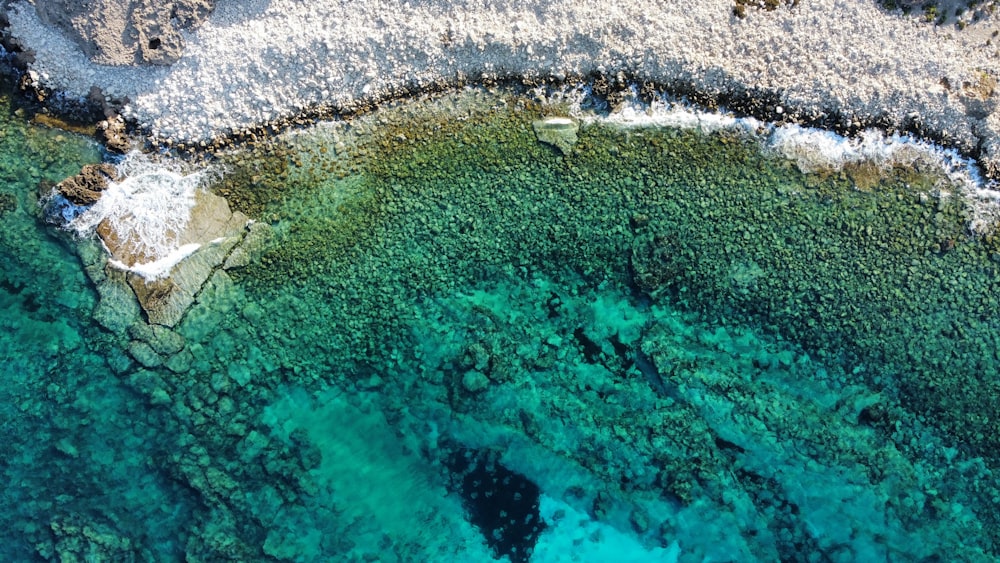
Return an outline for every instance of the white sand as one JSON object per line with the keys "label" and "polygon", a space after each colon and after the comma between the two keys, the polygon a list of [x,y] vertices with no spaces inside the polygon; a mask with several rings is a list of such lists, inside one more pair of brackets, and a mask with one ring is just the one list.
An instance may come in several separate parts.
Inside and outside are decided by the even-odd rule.
{"label": "white sand", "polygon": [[1000,162],[998,92],[983,101],[962,83],[979,84],[984,70],[999,71],[996,47],[983,45],[997,19],[974,23],[961,33],[953,26],[938,27],[882,12],[872,0],[808,0],[770,12],[749,10],[746,20],[732,16],[732,0],[658,3],[579,0],[478,2],[437,0],[403,3],[394,1],[322,2],[287,0],[219,0],[215,14],[187,40],[185,55],[170,68],[101,67],[90,63],[66,37],[40,24],[31,5],[21,0],[10,16],[13,35],[36,54],[35,69],[50,87],[85,96],[95,84],[111,95],[130,99],[125,113],[156,136],[177,141],[202,140],[323,105],[337,108],[388,96],[399,86],[425,87],[441,80],[507,73],[562,76],[628,69],[661,82],[687,81],[703,92],[729,92],[750,86],[778,92],[786,114],[811,118],[837,111],[853,119],[885,114],[895,124],[917,117],[927,129],[966,151],[984,141],[989,156],[983,162]]}

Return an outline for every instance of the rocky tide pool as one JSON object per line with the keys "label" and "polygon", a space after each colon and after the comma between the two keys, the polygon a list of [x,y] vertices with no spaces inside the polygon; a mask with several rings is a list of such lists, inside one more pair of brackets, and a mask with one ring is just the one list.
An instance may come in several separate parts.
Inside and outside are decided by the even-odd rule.
{"label": "rocky tide pool", "polygon": [[143,281],[109,260],[98,244],[46,223],[42,205],[52,184],[102,158],[95,144],[69,133],[28,124],[4,100],[0,159],[3,356],[3,560],[280,561],[842,561],[995,560],[1000,553],[997,435],[1000,241],[989,228],[990,204],[940,153],[914,143],[869,138],[853,158],[824,147],[833,137],[788,129],[694,113],[626,120],[531,95],[470,91],[399,104],[370,115],[289,132],[171,175],[202,178],[199,189],[228,200],[226,220],[251,219],[242,238],[193,251],[201,272],[176,316],[160,317],[154,308],[185,281]]}

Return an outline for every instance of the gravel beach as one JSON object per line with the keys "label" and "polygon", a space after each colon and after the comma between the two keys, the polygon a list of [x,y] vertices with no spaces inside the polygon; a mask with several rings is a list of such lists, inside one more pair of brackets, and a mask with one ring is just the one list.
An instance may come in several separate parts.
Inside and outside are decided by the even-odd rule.
{"label": "gravel beach", "polygon": [[738,18],[731,0],[708,0],[696,3],[626,3],[617,5],[587,0],[488,3],[456,1],[314,3],[294,0],[220,0],[200,28],[180,31],[185,45],[179,60],[169,66],[113,66],[94,64],[64,32],[42,23],[32,2],[13,2],[9,15],[12,37],[35,57],[30,66],[44,86],[85,97],[96,85],[105,96],[127,100],[123,114],[159,140],[188,143],[208,140],[306,112],[350,110],[415,91],[510,77],[536,82],[602,75],[610,79],[652,83],[709,105],[750,98],[749,113],[849,131],[869,127],[906,130],[976,157],[992,178],[1000,174],[1000,113],[996,88],[998,53],[990,38],[999,25],[993,15],[962,25],[937,25],[881,8],[875,1],[813,0],[779,5],[775,10],[749,8]]}

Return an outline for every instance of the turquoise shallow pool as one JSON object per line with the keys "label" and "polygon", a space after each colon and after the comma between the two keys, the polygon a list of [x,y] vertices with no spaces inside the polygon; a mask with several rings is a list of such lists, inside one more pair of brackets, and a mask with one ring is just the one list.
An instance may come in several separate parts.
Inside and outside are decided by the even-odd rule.
{"label": "turquoise shallow pool", "polygon": [[1,165],[3,202],[2,355],[7,363],[3,392],[4,560],[485,561],[728,560],[993,560],[1000,549],[996,507],[997,304],[997,240],[969,234],[967,205],[930,166],[878,170],[865,164],[812,175],[763,150],[759,138],[743,132],[584,124],[569,155],[536,140],[531,121],[555,109],[518,96],[465,96],[402,105],[349,125],[330,125],[282,136],[263,148],[227,155],[213,189],[273,232],[252,262],[213,281],[173,330],[136,321],[115,334],[92,320],[98,297],[76,254],[77,243],[36,217],[39,183],[56,181],[100,157],[93,144],[68,134],[29,126],[4,109]]}

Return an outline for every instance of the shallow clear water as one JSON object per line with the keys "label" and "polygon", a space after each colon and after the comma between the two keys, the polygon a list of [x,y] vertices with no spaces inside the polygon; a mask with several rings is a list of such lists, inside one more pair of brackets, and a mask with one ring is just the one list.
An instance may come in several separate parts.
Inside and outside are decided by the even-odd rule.
{"label": "shallow clear water", "polygon": [[941,196],[944,178],[907,168],[875,174],[869,166],[804,176],[791,162],[762,154],[760,140],[744,133],[586,124],[569,156],[536,140],[530,124],[543,108],[525,98],[463,96],[403,105],[346,125],[328,125],[283,136],[264,148],[224,157],[226,174],[212,189],[272,230],[250,264],[215,276],[173,331],[137,322],[115,334],[92,320],[98,297],[69,241],[37,220],[31,195],[41,179],[56,180],[98,156],[87,142],[8,121],[4,144],[5,189],[18,203],[4,214],[4,357],[11,357],[4,404],[6,501],[4,559],[275,560],[523,561],[882,560],[991,560],[998,551],[995,418],[997,345],[996,242],[966,234],[970,214],[960,196]]}
{"label": "shallow clear water", "polygon": [[66,237],[45,226],[38,217],[38,195],[47,196],[52,184],[78,171],[81,165],[101,160],[97,144],[61,131],[26,125],[5,97],[0,99],[0,187],[3,233],[0,237],[0,324],[3,328],[0,343],[4,382],[0,389],[0,419],[2,423],[3,521],[2,560],[27,561],[101,552],[87,544],[134,547],[176,558],[181,553],[175,530],[187,520],[194,499],[190,491],[158,466],[156,460],[170,454],[174,441],[173,421],[143,408],[143,398],[116,376],[115,369],[130,362],[119,347],[90,320],[97,297]]}

